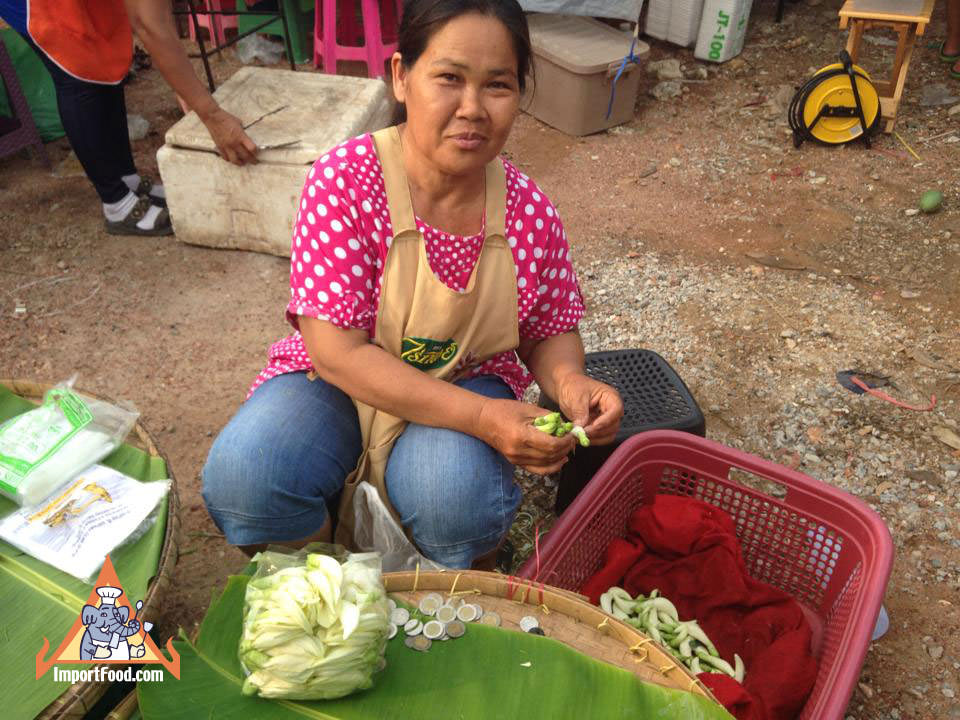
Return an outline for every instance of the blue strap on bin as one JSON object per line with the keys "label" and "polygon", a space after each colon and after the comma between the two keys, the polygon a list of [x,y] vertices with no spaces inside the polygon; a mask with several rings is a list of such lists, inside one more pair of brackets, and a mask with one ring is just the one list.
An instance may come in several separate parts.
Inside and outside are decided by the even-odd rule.
{"label": "blue strap on bin", "polygon": [[608,120],[612,112],[612,108],[615,97],[616,84],[629,63],[639,64],[640,58],[634,54],[636,45],[638,41],[639,29],[639,23],[637,23],[634,32],[629,54],[623,58],[611,85],[611,93],[605,118]]}

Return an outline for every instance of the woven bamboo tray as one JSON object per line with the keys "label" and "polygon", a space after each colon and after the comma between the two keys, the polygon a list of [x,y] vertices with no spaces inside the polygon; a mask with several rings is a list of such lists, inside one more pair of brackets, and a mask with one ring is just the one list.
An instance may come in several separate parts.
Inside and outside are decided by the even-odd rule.
{"label": "woven bamboo tray", "polygon": [[385,587],[394,598],[416,606],[422,596],[432,591],[480,605],[485,612],[494,611],[501,616],[501,627],[522,632],[518,623],[523,616],[535,616],[545,634],[589,656],[629,671],[644,681],[705,696],[716,702],[712,694],[689,671],[653,640],[630,625],[617,620],[591,604],[583,596],[564,590],[490,572],[473,571],[409,572],[387,573],[383,575]]}
{"label": "woven bamboo tray", "polygon": [[[127,444],[142,450],[151,456],[163,458],[171,484],[168,496],[168,510],[164,540],[156,574],[150,581],[143,603],[142,615],[146,616],[154,607],[157,600],[170,585],[172,572],[177,560],[178,552],[177,539],[179,531],[179,502],[176,479],[168,459],[158,448],[152,434],[138,421],[126,440]],[[81,720],[109,688],[110,682],[87,682],[74,684],[66,690],[38,716],[36,720]],[[52,385],[19,379],[0,379],[0,383],[16,394],[28,399],[40,401]],[[110,398],[78,389],[80,393],[115,404]]]}

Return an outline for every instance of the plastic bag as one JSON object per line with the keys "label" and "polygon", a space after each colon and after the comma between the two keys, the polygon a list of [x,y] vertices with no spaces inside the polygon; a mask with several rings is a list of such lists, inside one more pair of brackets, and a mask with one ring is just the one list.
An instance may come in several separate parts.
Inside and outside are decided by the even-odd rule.
{"label": "plastic bag", "polygon": [[242,630],[238,654],[247,677],[241,690],[245,695],[302,700],[338,698],[373,686],[373,675],[385,667],[384,655],[390,622],[390,611],[382,578],[380,556],[375,553],[347,553],[342,546],[314,543],[294,553],[275,548],[256,555],[257,571],[246,587]]}
{"label": "plastic bag", "polygon": [[402,528],[392,516],[374,487],[366,482],[361,482],[357,487],[353,498],[354,524],[354,543],[360,551],[371,551],[379,553],[382,558],[383,572],[391,572],[413,570],[419,565],[420,569],[426,571],[439,571],[447,568],[421,555],[405,534]]}
{"label": "plastic bag", "polygon": [[127,410],[97,399],[79,395],[72,391],[72,379],[46,392],[42,405],[8,420],[0,426],[0,493],[21,505],[35,505],[83,471],[112,453],[126,438],[140,414],[134,410]]}
{"label": "plastic bag", "polygon": [[51,495],[39,508],[22,508],[0,520],[0,538],[34,557],[62,571],[87,582],[93,582],[106,557],[118,547],[137,541],[156,522],[159,504],[169,491],[171,481],[140,482],[113,469],[98,464],[82,472],[66,490]]}
{"label": "plastic bag", "polygon": [[236,43],[237,56],[243,64],[250,64],[255,60],[259,60],[265,65],[271,65],[280,62],[284,53],[284,43],[273,42],[258,34],[252,34],[242,39]]}

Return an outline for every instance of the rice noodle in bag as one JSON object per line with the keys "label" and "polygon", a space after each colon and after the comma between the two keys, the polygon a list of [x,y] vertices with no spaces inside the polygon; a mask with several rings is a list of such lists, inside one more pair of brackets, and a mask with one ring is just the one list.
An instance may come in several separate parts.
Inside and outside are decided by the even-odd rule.
{"label": "rice noodle in bag", "polygon": [[122,444],[139,416],[137,411],[124,409],[101,400],[81,395],[72,391],[72,379],[48,391],[42,404],[36,408],[9,419],[0,426],[0,494],[23,506],[34,505],[65,485],[75,476],[106,457]]}

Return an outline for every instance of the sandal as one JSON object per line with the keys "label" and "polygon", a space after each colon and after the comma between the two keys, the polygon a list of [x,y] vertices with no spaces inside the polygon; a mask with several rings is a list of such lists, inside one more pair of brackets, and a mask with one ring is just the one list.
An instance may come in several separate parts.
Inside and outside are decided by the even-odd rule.
{"label": "sandal", "polygon": [[945,54],[943,50],[946,44],[946,41],[942,41],[938,49],[938,54],[939,58],[942,62],[949,63],[953,63],[960,59],[960,52],[950,55]]}
{"label": "sandal", "polygon": [[162,236],[174,234],[169,215],[167,208],[161,209],[154,221],[153,227],[146,229],[138,227],[137,223],[143,219],[153,204],[148,196],[141,196],[134,207],[122,221],[105,221],[106,231],[110,234],[119,235]]}
{"label": "sandal", "polygon": [[166,198],[164,197],[156,196],[151,194],[154,184],[152,180],[142,175],[140,182],[136,189],[133,192],[141,197],[148,197],[153,204],[165,208],[167,207]]}

